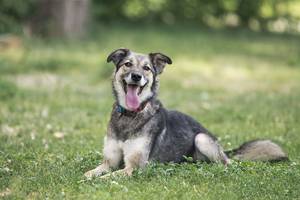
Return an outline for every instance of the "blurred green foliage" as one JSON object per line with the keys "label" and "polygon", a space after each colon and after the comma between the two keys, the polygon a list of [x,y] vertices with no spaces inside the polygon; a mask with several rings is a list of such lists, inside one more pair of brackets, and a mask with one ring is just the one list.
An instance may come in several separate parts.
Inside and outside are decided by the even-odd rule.
{"label": "blurred green foliage", "polygon": [[36,5],[38,0],[25,0],[27,1],[21,0],[0,0],[0,32],[13,31],[18,31],[21,27],[22,29],[22,24],[26,23],[33,14],[37,7]]}
{"label": "blurred green foliage", "polygon": [[[207,17],[221,18],[230,13],[237,15],[241,21],[241,24],[248,24],[249,20],[253,18],[257,19],[266,18],[274,18],[288,15],[289,11],[288,8],[288,4],[296,0],[179,0],[120,0],[93,0],[92,2],[93,14],[97,20],[109,21],[120,20],[152,22],[160,22],[167,23],[184,22],[189,21],[198,23],[207,24]],[[284,11],[278,12],[279,8]],[[267,9],[268,15],[264,14]],[[283,7],[287,8],[285,10],[281,8]]]}
{"label": "blurred green foliage", "polygon": [[[200,25],[206,25],[212,27],[237,26],[251,27],[253,24],[261,30],[266,29],[266,22],[282,18],[289,20],[299,19],[299,2],[296,0],[91,0],[91,7],[90,15],[93,23],[110,23],[114,22],[145,23],[161,23],[171,25],[177,23],[188,23]],[[0,32],[6,32],[20,30],[35,14],[38,8],[38,0],[0,0]]]}
{"label": "blurred green foliage", "polygon": [[4,100],[8,100],[14,97],[17,91],[17,87],[14,83],[4,80],[0,78],[0,89],[1,87],[0,94],[0,102]]}

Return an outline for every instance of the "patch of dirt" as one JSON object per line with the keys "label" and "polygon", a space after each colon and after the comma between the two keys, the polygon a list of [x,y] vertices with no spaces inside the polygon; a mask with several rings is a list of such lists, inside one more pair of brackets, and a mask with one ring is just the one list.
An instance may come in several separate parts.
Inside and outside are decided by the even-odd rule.
{"label": "patch of dirt", "polygon": [[39,73],[35,74],[22,74],[18,75],[15,77],[15,81],[18,87],[29,89],[42,89],[51,90],[62,87],[63,86],[66,84],[66,81],[61,78],[63,77],[60,77],[54,74],[48,73]]}

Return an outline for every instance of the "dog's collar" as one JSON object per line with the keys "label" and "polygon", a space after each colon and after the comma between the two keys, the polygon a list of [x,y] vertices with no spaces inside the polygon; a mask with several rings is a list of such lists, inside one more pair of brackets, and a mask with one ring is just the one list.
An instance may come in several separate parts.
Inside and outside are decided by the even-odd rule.
{"label": "dog's collar", "polygon": [[128,115],[126,114],[130,115],[134,115],[138,113],[143,110],[146,106],[148,102],[143,102],[145,103],[142,103],[140,107],[135,111],[131,111],[126,109],[120,105],[118,103],[116,106],[116,110],[118,113]]}
{"label": "dog's collar", "polygon": [[127,110],[125,108],[119,105],[117,105],[116,108],[117,112],[119,113],[123,113]]}

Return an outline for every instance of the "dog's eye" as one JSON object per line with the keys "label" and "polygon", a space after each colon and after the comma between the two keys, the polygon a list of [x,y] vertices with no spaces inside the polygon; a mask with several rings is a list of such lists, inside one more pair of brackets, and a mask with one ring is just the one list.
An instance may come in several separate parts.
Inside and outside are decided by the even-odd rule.
{"label": "dog's eye", "polygon": [[126,62],[124,65],[127,67],[131,67],[132,65],[132,63],[130,62]]}
{"label": "dog's eye", "polygon": [[144,70],[149,71],[150,69],[150,67],[146,65],[143,67]]}

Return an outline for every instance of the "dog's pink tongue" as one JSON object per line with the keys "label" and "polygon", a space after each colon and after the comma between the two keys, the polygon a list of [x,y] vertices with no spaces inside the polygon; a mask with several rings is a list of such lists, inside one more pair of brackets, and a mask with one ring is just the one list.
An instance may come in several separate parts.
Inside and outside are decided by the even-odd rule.
{"label": "dog's pink tongue", "polygon": [[140,105],[138,98],[138,86],[127,85],[126,103],[127,107],[131,110],[134,111],[138,109]]}

